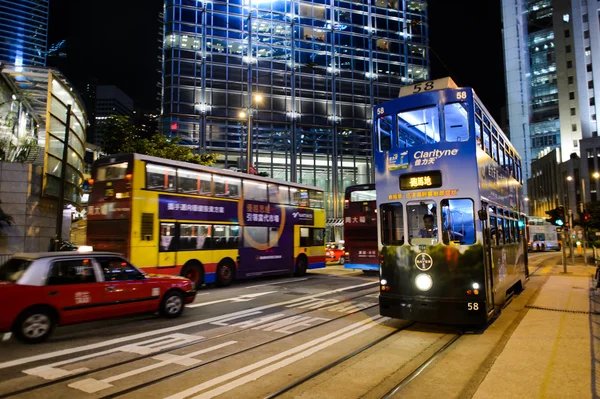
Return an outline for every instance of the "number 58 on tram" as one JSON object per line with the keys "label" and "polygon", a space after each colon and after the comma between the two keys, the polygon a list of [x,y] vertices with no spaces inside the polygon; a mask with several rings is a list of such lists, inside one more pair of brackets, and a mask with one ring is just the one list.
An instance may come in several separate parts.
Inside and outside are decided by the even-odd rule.
{"label": "number 58 on tram", "polygon": [[471,325],[485,325],[514,294],[522,290],[528,277],[525,227],[523,209],[521,162],[519,155],[487,111],[471,88],[458,88],[449,77],[402,88],[399,98],[374,108],[376,146],[375,155],[378,219],[378,238],[380,270],[380,313],[385,316],[418,321]]}

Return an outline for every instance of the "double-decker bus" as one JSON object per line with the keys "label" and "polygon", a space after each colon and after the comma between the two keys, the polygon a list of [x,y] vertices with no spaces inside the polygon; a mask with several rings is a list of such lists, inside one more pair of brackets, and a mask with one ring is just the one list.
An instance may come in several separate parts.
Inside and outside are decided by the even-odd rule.
{"label": "double-decker bus", "polygon": [[344,206],[344,243],[347,254],[347,262],[344,268],[364,270],[365,273],[379,270],[377,239],[377,219],[376,196],[375,184],[362,184],[347,187],[345,191]]}
{"label": "double-decker bus", "polygon": [[381,315],[410,320],[470,325],[484,325],[501,310],[502,306],[524,287],[528,277],[525,226],[523,207],[521,161],[518,154],[471,88],[459,88],[448,78],[402,87],[399,98],[374,107],[376,146],[375,157],[380,257],[380,311]]}
{"label": "double-decker bus", "polygon": [[119,154],[98,159],[93,166],[91,190],[88,209],[87,243],[97,250],[120,252],[148,273],[175,274],[190,278],[197,285],[213,283],[224,286],[236,279],[279,274],[304,275],[307,269],[325,267],[325,249],[324,242],[325,226],[324,193],[318,188],[203,166],[136,154]]}
{"label": "double-decker bus", "polygon": [[551,250],[560,251],[561,249],[560,235],[559,228],[543,218],[529,216],[528,220],[527,227],[528,251],[542,251]]}

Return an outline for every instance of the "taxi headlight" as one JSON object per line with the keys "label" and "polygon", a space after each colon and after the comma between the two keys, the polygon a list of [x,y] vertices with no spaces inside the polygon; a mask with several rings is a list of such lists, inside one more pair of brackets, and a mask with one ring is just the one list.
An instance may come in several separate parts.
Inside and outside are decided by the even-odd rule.
{"label": "taxi headlight", "polygon": [[419,274],[415,279],[415,283],[417,288],[422,291],[428,291],[432,286],[433,282],[431,277],[427,274],[422,273],[424,274]]}

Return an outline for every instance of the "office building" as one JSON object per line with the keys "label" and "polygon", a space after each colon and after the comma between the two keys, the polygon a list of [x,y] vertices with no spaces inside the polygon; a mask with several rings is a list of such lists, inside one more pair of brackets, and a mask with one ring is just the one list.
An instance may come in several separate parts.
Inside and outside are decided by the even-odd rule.
{"label": "office building", "polygon": [[326,190],[328,216],[341,217],[341,195],[347,185],[370,182],[372,172],[372,107],[396,97],[401,86],[429,78],[429,55],[427,41],[427,6],[424,0],[376,0],[368,2],[310,1],[287,0],[275,1],[254,0],[216,1],[206,2],[166,1],[165,12],[163,133],[183,137],[185,143],[199,150],[221,153],[220,167],[246,169],[247,132],[251,132],[252,166],[274,178],[319,186]]}
{"label": "office building", "polygon": [[49,0],[0,0],[0,62],[13,64],[17,67],[28,66],[46,66],[47,37],[49,6]]}

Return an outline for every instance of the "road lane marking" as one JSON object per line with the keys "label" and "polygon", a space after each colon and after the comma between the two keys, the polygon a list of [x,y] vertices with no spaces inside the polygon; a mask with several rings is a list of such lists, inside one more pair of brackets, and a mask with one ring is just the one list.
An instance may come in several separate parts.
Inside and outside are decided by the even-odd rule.
{"label": "road lane marking", "polygon": [[177,355],[163,354],[152,358],[161,362],[132,370],[100,380],[90,378],[74,382],[67,386],[87,393],[94,393],[112,387],[112,383],[119,380],[140,374],[172,364],[177,364],[185,366],[192,366],[202,361],[194,358],[193,357],[229,346],[238,342],[236,341],[229,341],[224,343],[200,350],[183,355]]}
{"label": "road lane marking", "polygon": [[149,340],[127,345],[112,349],[78,357],[30,369],[23,370],[23,373],[43,378],[47,380],[51,380],[87,371],[87,368],[79,368],[75,370],[65,370],[58,367],[119,352],[135,353],[142,355],[160,351],[166,349],[195,341],[200,342],[206,337],[176,333],[171,335],[155,338]]}
{"label": "road lane marking", "polygon": [[211,302],[197,303],[192,304],[185,307],[192,308],[201,307],[224,302],[246,302],[262,296],[278,292],[276,291],[269,291],[271,292],[266,292],[242,295],[238,297],[212,301]]}
{"label": "road lane marking", "polygon": [[233,316],[241,315],[294,303],[304,301],[309,298],[324,296],[342,292],[357,288],[367,287],[367,286],[379,284],[378,280],[365,283],[346,287],[298,298],[269,305],[265,305],[255,308],[231,313],[210,318],[187,323],[161,329],[154,330],[91,344],[26,357],[0,363],[0,369],[3,369],[33,362],[50,359],[56,357],[68,355],[75,353],[96,349],[121,343],[172,332],[207,324],[229,318]]}
{"label": "road lane marking", "polygon": [[[338,342],[337,336],[344,339],[359,333],[369,328],[373,327],[379,323],[388,319],[380,316],[374,316],[356,323],[316,339],[260,361],[215,378],[170,396],[164,399],[183,399],[240,376],[290,356],[309,351],[312,355],[311,349],[321,348],[321,343],[330,343],[326,347]],[[331,340],[331,343],[327,342]]]}
{"label": "road lane marking", "polygon": [[284,281],[257,285],[245,287],[246,289],[253,288],[268,286],[272,285],[276,285],[292,283],[296,282],[309,280],[309,278],[300,278],[298,279],[290,280],[286,280]]}

